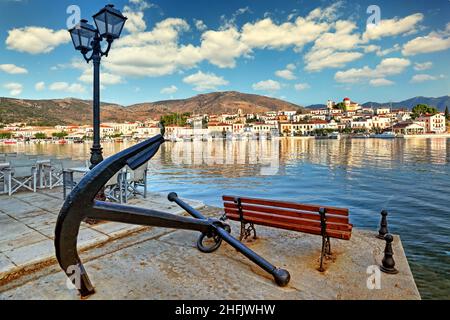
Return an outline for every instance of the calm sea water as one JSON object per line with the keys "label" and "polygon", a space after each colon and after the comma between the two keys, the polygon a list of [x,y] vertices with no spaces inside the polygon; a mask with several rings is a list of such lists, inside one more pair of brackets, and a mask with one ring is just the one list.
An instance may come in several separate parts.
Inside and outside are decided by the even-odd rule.
{"label": "calm sea water", "polygon": [[[155,191],[168,193],[174,191],[183,197],[201,200],[210,205],[221,206],[221,195],[228,194],[253,196],[345,207],[350,208],[351,220],[355,227],[378,230],[381,209],[388,209],[389,231],[400,235],[417,284],[423,299],[450,299],[450,139],[442,138],[427,139],[396,139],[392,140],[372,139],[315,140],[311,139],[284,139],[269,141],[240,141],[188,142],[166,143],[151,163],[150,188]],[[0,146],[0,150],[49,154],[85,159],[89,153],[89,145],[34,145]],[[127,144],[104,144],[104,153],[110,155],[127,147]]]}

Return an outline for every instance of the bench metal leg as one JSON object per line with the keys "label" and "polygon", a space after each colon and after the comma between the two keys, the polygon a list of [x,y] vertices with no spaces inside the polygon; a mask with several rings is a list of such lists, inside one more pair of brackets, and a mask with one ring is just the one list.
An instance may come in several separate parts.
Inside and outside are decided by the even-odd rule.
{"label": "bench metal leg", "polygon": [[325,256],[331,255],[331,246],[330,239],[328,236],[324,237],[326,236],[322,237],[322,247],[320,261],[320,265],[319,270],[320,272],[324,272],[325,270],[323,267],[323,260]]}
{"label": "bench metal leg", "polygon": [[245,240],[251,236],[251,235],[253,231],[253,239],[257,240],[256,230],[254,224],[249,222],[241,221],[240,237],[240,241]]}
{"label": "bench metal leg", "polygon": [[327,236],[327,242],[328,246],[327,247],[327,252],[325,252],[329,255],[331,255],[331,245],[330,238],[331,237]]}
{"label": "bench metal leg", "polygon": [[322,245],[320,261],[320,265],[319,270],[320,272],[324,272],[325,271],[323,267],[323,261],[325,250],[325,239],[326,238],[322,237]]}

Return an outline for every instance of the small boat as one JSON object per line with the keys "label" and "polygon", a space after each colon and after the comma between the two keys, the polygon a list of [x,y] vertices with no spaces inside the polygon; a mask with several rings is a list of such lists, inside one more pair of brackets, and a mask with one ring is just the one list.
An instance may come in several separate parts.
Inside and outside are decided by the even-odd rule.
{"label": "small boat", "polygon": [[17,140],[13,139],[7,139],[6,141],[5,139],[3,143],[7,145],[10,145],[17,144]]}
{"label": "small boat", "polygon": [[361,139],[370,138],[370,135],[366,134],[363,134],[360,133],[353,135],[352,138]]}
{"label": "small boat", "polygon": [[334,139],[339,140],[341,139],[341,137],[340,133],[336,132],[332,132],[329,136],[330,139]]}
{"label": "small boat", "polygon": [[396,134],[390,131],[388,132],[384,132],[380,134],[374,134],[373,137],[374,138],[389,139],[396,138]]}
{"label": "small boat", "polygon": [[55,143],[60,144],[67,144],[67,140],[63,139],[59,140]]}

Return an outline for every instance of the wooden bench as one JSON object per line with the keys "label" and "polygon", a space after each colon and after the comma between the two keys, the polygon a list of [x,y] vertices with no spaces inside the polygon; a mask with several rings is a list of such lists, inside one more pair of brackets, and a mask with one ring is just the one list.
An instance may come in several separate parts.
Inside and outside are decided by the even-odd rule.
{"label": "wooden bench", "polygon": [[353,225],[349,223],[349,210],[345,208],[339,208],[307,204],[303,204],[281,201],[231,196],[223,195],[225,218],[241,222],[240,240],[246,239],[253,233],[256,240],[256,232],[255,225],[260,225],[277,228],[318,235],[322,236],[322,247],[319,270],[324,272],[323,265],[323,256],[331,254],[331,249],[330,238],[335,238],[343,240],[350,240]]}

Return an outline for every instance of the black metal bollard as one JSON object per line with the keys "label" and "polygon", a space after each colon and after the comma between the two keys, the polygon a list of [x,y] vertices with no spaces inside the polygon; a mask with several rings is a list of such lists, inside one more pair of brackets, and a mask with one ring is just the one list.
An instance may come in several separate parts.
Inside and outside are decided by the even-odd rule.
{"label": "black metal bollard", "polygon": [[386,242],[386,244],[384,252],[384,256],[382,260],[382,264],[380,268],[380,270],[386,273],[391,274],[396,274],[399,272],[398,271],[395,267],[395,262],[393,258],[393,252],[392,248],[393,236],[390,234],[386,234],[384,238]]}
{"label": "black metal bollard", "polygon": [[384,239],[385,235],[389,233],[388,229],[387,218],[388,213],[386,210],[382,210],[381,213],[382,218],[381,219],[379,233],[377,236],[377,238],[382,239]]}

